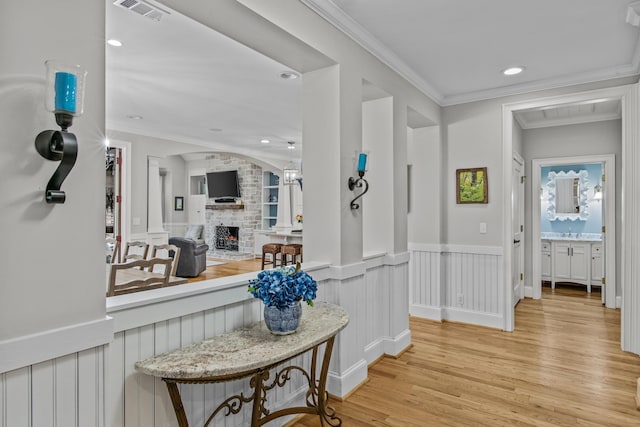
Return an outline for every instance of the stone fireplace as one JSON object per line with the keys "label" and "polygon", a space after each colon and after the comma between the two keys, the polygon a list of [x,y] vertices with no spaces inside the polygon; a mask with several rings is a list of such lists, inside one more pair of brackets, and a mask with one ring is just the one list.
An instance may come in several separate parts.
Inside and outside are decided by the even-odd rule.
{"label": "stone fireplace", "polygon": [[210,154],[203,163],[197,165],[209,172],[233,170],[238,171],[241,198],[238,203],[217,203],[212,199],[207,198],[205,205],[205,223],[204,238],[209,247],[208,255],[215,258],[238,260],[251,259],[255,258],[255,230],[259,228],[261,223],[262,201],[262,168],[248,160],[226,154]]}
{"label": "stone fireplace", "polygon": [[237,252],[239,251],[239,239],[240,235],[239,231],[239,227],[227,226],[223,225],[215,226],[215,250],[221,250]]}

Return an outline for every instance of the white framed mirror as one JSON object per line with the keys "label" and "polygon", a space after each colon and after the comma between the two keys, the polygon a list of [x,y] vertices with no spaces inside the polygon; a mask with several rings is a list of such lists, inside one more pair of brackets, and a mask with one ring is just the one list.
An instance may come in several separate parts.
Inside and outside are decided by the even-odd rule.
{"label": "white framed mirror", "polygon": [[588,216],[587,190],[588,178],[588,173],[585,169],[577,172],[573,171],[563,172],[549,172],[547,185],[548,195],[548,202],[547,215],[550,220],[569,220],[573,221],[578,220],[586,220]]}

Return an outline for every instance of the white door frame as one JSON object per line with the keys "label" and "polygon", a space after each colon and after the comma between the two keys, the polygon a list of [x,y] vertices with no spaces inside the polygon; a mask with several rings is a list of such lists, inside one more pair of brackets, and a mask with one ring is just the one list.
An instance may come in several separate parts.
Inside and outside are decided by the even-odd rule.
{"label": "white door frame", "polygon": [[[639,130],[638,119],[638,84],[628,85],[516,102],[502,105],[503,155],[503,183],[511,183],[513,144],[514,112],[524,110],[601,100],[620,100],[622,105],[622,178],[621,189],[623,208],[621,225],[623,238],[621,258],[622,270],[622,306],[623,310],[621,343],[624,350],[640,354],[640,337],[637,337],[638,325],[634,324],[631,314],[625,316],[625,309],[629,313],[640,306],[640,291],[633,288],[633,277],[640,277],[640,271],[636,272],[632,259],[627,260],[627,254],[631,255],[635,252],[631,243],[640,241],[640,232],[636,235],[625,237],[627,229],[626,222],[640,226],[640,218],[634,218],[636,197],[631,190],[628,195],[625,189],[628,184],[632,189],[636,183],[640,186],[640,180],[631,173],[640,162],[639,148],[637,147]],[[514,331],[514,309],[511,305],[513,291],[511,284],[511,236],[512,226],[510,197],[511,185],[503,185],[503,251],[504,255],[502,279],[503,289],[501,297],[504,331]]]}
{"label": "white door frame", "polygon": [[604,188],[603,210],[606,214],[604,218],[606,229],[604,236],[606,281],[605,298],[605,303],[608,308],[616,308],[616,290],[615,252],[616,244],[615,219],[616,215],[615,208],[615,155],[589,155],[585,156],[579,156],[556,158],[532,159],[531,177],[532,193],[531,197],[532,215],[532,228],[531,233],[532,237],[532,286],[534,299],[540,299],[542,294],[541,279],[541,239],[534,236],[540,236],[541,220],[539,213],[541,209],[540,193],[536,190],[541,187],[541,168],[545,166],[553,166],[569,164],[581,164],[602,163],[607,175],[605,180],[602,184]]}
{"label": "white door frame", "polygon": [[121,208],[122,212],[121,221],[121,244],[129,240],[129,236],[131,228],[131,205],[130,201],[131,193],[131,143],[129,142],[118,140],[109,140],[109,146],[118,148],[122,150],[121,181]]}
{"label": "white door frame", "polygon": [[[516,162],[520,167],[520,175],[521,179],[518,185],[518,206],[516,210],[519,216],[518,221],[524,226],[525,191],[524,190],[523,179],[526,173],[526,166],[524,160],[519,153],[514,152],[512,158],[512,170]],[[526,242],[524,229],[519,230],[519,239],[520,237],[518,256],[519,257],[518,264],[520,266],[521,274],[519,288],[519,295],[512,295],[514,301],[520,301],[525,297],[524,262],[524,255]],[[512,237],[516,237],[512,228],[511,232]],[[515,240],[512,247],[512,254],[515,244]],[[513,181],[512,183],[512,193],[513,191]],[[511,196],[513,199],[513,194]]]}

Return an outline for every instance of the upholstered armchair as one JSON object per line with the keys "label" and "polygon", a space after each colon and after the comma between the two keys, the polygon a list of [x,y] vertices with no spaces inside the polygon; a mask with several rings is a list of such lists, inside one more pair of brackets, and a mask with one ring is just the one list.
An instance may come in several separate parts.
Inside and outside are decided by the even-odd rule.
{"label": "upholstered armchair", "polygon": [[196,277],[206,269],[206,254],[209,248],[207,244],[199,244],[190,239],[179,237],[171,237],[169,240],[169,244],[175,245],[181,249],[180,257],[178,261],[176,276],[181,277]]}

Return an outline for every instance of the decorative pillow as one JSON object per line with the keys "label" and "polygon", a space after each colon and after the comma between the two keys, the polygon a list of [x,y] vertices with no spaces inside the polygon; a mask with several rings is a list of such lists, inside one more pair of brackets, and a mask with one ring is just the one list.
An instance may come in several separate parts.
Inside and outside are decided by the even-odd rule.
{"label": "decorative pillow", "polygon": [[203,231],[204,226],[202,225],[189,225],[187,229],[184,237],[188,239],[190,239],[196,241],[200,239]]}

